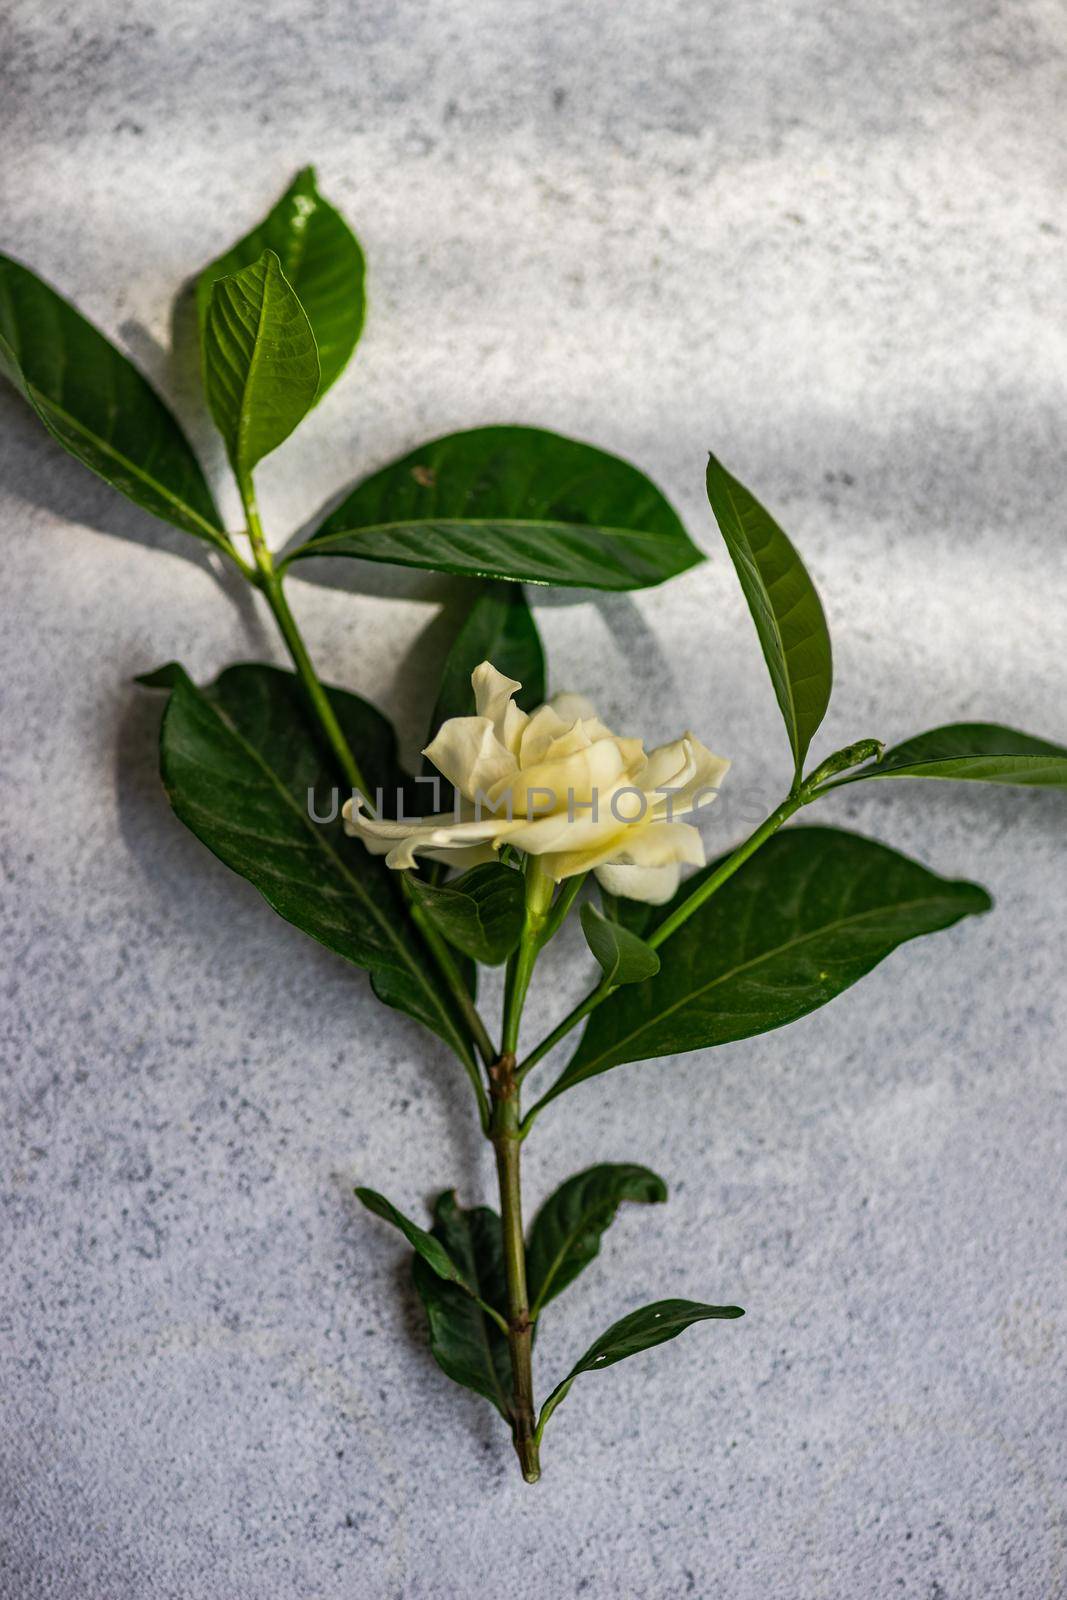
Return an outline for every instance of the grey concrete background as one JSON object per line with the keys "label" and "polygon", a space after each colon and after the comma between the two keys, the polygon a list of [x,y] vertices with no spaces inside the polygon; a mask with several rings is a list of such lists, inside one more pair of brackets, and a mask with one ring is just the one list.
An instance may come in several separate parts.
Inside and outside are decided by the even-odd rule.
{"label": "grey concrete background", "polygon": [[[509,1596],[1044,1599],[1064,1592],[1064,803],[1056,795],[911,787],[845,795],[825,813],[993,889],[995,913],[899,952],[859,987],[793,1029],[731,1048],[618,1071],[557,1104],[528,1148],[530,1201],[593,1159],[642,1159],[671,1183],[670,1206],[620,1219],[601,1258],[554,1310],[539,1347],[542,1391],[615,1315],[662,1294],[739,1300],[750,1313],[579,1384],[547,1435],[543,1484],[525,1489],[489,1407],[449,1385],[429,1360],[396,1237],[354,1207],[352,1181],[372,1181],[410,1211],[450,1184],[469,1202],[492,1192],[461,1075],[437,1045],[371,999],[363,979],[276,919],[170,816],[154,771],[158,707],[130,678],[175,655],[203,676],[235,658],[280,658],[263,617],[183,536],[154,524],[60,454],[10,393],[1,394],[5,623],[2,647],[4,872],[3,1441],[3,1600],[193,1600]],[[306,160],[359,229],[370,259],[371,318],[351,373],[262,473],[262,502],[280,541],[341,484],[433,432],[507,419],[547,424],[634,456],[675,496],[712,560],[664,589],[627,599],[546,596],[538,605],[555,684],[590,693],[611,722],[656,740],[690,725],[736,763],[714,838],[725,843],[786,782],[786,751],[747,615],[702,500],[702,457],[710,445],[780,513],[819,581],[834,631],[838,688],[818,749],[981,715],[1065,739],[1063,11],[1051,0],[866,4],[380,0],[5,7],[3,246],[36,266],[123,343],[174,400],[215,469],[181,317],[173,351],[169,309],[180,283],[261,213]],[[396,717],[411,749],[431,699],[456,586],[378,568],[348,593],[301,581],[292,598],[326,676],[358,687]],[[547,958],[539,994],[552,1015],[585,986],[575,938]]]}

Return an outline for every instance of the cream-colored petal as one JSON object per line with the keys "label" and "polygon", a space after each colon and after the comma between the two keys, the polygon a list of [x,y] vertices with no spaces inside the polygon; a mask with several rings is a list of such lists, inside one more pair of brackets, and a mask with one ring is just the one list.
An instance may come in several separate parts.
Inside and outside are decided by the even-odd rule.
{"label": "cream-colored petal", "polygon": [[684,816],[694,809],[701,810],[713,801],[731,765],[730,760],[715,755],[689,732],[683,737],[690,748],[693,766],[692,774],[676,793],[662,796],[656,808],[658,815]]}
{"label": "cream-colored petal", "polygon": [[542,760],[554,740],[567,733],[576,719],[566,722],[557,714],[551,705],[544,705],[533,713],[522,732],[518,757],[520,767],[531,766]]}
{"label": "cream-colored petal", "polygon": [[477,716],[488,718],[493,724],[495,735],[502,745],[517,757],[522,733],[528,720],[526,713],[514,704],[513,697],[521,687],[520,683],[503,675],[488,661],[483,661],[473,672],[471,681],[474,690]]}
{"label": "cream-colored petal", "polygon": [[509,701],[505,711],[502,731],[497,734],[507,750],[518,760],[522,736],[529,720],[528,714],[513,702]]}
{"label": "cream-colored petal", "polygon": [[565,732],[552,740],[544,752],[540,760],[549,761],[562,759],[590,747],[594,741],[580,718]]}
{"label": "cream-colored petal", "polygon": [[450,718],[442,726],[433,741],[422,752],[454,786],[463,795],[472,801],[480,790],[485,795],[496,785],[506,781],[518,771],[516,759],[497,738],[493,722],[487,717]]}
{"label": "cream-colored petal", "polygon": [[667,787],[678,788],[689,782],[696,772],[696,763],[690,739],[685,735],[679,739],[651,750],[648,754],[646,767],[641,775],[642,787],[651,794],[656,790]]}
{"label": "cream-colored petal", "polygon": [[566,813],[572,797],[575,806],[590,803],[595,793],[602,804],[625,772],[624,753],[614,739],[598,741],[559,760],[547,760],[521,770],[514,778],[500,784],[491,798],[495,801],[506,787],[512,795],[515,814],[529,818],[560,812]]}
{"label": "cream-colored petal", "polygon": [[702,865],[705,860],[703,842],[696,828],[683,823],[653,822],[644,825],[631,824],[583,849],[574,847],[574,839],[565,834],[556,839],[550,865],[546,862],[546,868],[557,880],[610,863],[657,867],[673,862]]}
{"label": "cream-colored petal", "polygon": [[670,900],[677,890],[680,880],[680,867],[676,862],[656,867],[608,864],[595,868],[595,874],[602,887],[611,894],[659,906]]}
{"label": "cream-colored petal", "polygon": [[399,869],[413,866],[417,856],[440,852],[465,851],[474,846],[488,843],[494,845],[502,842],[510,830],[508,822],[500,818],[456,822],[450,812],[413,822],[398,822],[371,818],[350,800],[345,803],[342,813],[346,834],[359,837],[373,854],[386,853],[387,866]]}

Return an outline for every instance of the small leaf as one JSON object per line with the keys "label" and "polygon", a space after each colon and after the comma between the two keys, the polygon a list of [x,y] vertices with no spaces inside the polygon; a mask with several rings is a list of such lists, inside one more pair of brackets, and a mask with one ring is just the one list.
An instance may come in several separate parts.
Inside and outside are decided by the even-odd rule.
{"label": "small leaf", "polygon": [[233,275],[258,262],[268,249],[278,257],[281,269],[305,310],[314,335],[320,362],[319,398],[341,375],[358,341],[365,316],[365,260],[360,245],[341,215],[318,191],[313,167],[300,170],[293,183],[261,223],[204,269],[198,280],[196,294],[199,323],[203,339],[213,284],[221,277]]}
{"label": "small leaf", "polygon": [[414,1223],[398,1210],[383,1196],[369,1188],[357,1187],[354,1192],[363,1205],[374,1214],[396,1227],[405,1237],[416,1252],[441,1279],[457,1284],[469,1294],[476,1295],[477,1291],[468,1281],[439,1239]]}
{"label": "small leaf", "polygon": [[576,1378],[583,1373],[601,1369],[676,1337],[698,1320],[732,1320],[744,1315],[743,1309],[735,1306],[713,1306],[681,1299],[670,1299],[654,1303],[631,1313],[610,1327],[589,1349],[564,1380],[551,1392],[542,1409],[536,1435],[539,1442],[548,1418],[566,1396]]}
{"label": "small leaf", "polygon": [[832,787],[872,778],[915,778],[978,781],[1009,785],[1040,787],[1067,787],[1067,748],[996,724],[964,723],[944,726],[916,736],[887,751],[878,762],[837,781]]}
{"label": "small leaf", "polygon": [[821,723],[829,701],[832,682],[832,654],[825,618],[815,587],[790,541],[756,499],[711,456],[707,471],[707,493],[753,617],[794,755],[795,775],[799,782],[810,741]]}
{"label": "small leaf", "polygon": [[660,958],[639,936],[620,924],[609,920],[587,902],[580,909],[581,924],[590,949],[602,969],[604,982],[616,987],[645,980],[659,972]]}
{"label": "small leaf", "polygon": [[204,381],[209,405],[238,479],[246,478],[258,462],[289,436],[315,402],[319,384],[319,361],[311,325],[299,299],[283,275],[277,254],[267,249],[258,262],[233,275],[217,279],[213,284],[204,333]]}
{"label": "small leaf", "polygon": [[527,1276],[532,1315],[536,1317],[544,1305],[565,1289],[599,1253],[601,1236],[612,1222],[622,1201],[649,1203],[665,1202],[667,1195],[666,1184],[649,1169],[633,1164],[602,1164],[588,1169],[568,1179],[541,1207],[532,1226],[527,1255]]}
{"label": "small leaf", "polygon": [[497,862],[481,864],[443,886],[434,885],[410,873],[405,875],[405,889],[423,909],[438,932],[454,946],[475,961],[488,965],[497,965],[505,961],[518,944],[523,929],[525,914],[524,880],[520,873]]}
{"label": "small leaf", "polygon": [[[414,1282],[428,1316],[431,1351],[439,1366],[454,1381],[486,1397],[508,1421],[510,1410],[511,1365],[507,1342],[499,1327],[463,1290],[437,1276],[417,1254],[413,1268]],[[464,1211],[457,1204],[454,1193],[446,1192],[437,1201],[433,1234],[462,1269],[468,1281],[476,1287],[480,1301],[502,1317],[506,1303],[502,1231],[499,1217],[486,1206]]]}
{"label": "small leaf", "polygon": [[[245,665],[229,668],[210,686],[200,690],[177,665],[150,676],[172,687],[161,727],[161,771],[170,802],[179,818],[225,863],[249,881],[280,915],[350,962],[369,970],[377,996],[431,1028],[466,1061],[473,1060],[466,1026],[434,980],[424,947],[406,916],[394,875],[357,840],[346,838],[336,811],[346,792],[331,755],[315,734],[296,675],[272,667]],[[393,729],[376,709],[352,694],[327,688],[331,705],[370,785],[393,793],[398,781]]]}
{"label": "small leaf", "polygon": [[[619,1064],[723,1044],[781,1027],[831,1001],[907,940],[948,927],[965,916],[989,910],[990,898],[977,884],[940,878],[920,865],[873,841],[833,828],[790,828],[769,841],[660,946],[661,970],[652,980],[619,990],[594,1010],[573,1059],[544,1099]],[[679,898],[687,898],[715,864],[683,885]],[[670,903],[661,910],[666,917],[675,907]]]}
{"label": "small leaf", "polygon": [[229,550],[217,509],[193,449],[172,413],[133,364],[71,305],[24,266],[0,254],[0,371],[13,383],[57,442],[104,480],[147,511],[189,533]]}
{"label": "small leaf", "polygon": [[432,736],[446,719],[474,715],[475,704],[471,678],[476,667],[487,659],[503,674],[523,685],[514,700],[524,710],[532,712],[545,701],[545,667],[542,645],[535,622],[520,585],[489,581],[478,591],[446,659],[431,727]]}
{"label": "small leaf", "polygon": [[657,488],[633,466],[594,447],[543,430],[521,427],[488,427],[447,436],[424,445],[360,483],[289,562],[315,556],[345,556],[479,577],[625,591],[657,584],[703,560],[672,508]]}
{"label": "small leaf", "polygon": [[654,919],[655,908],[650,904],[610,893],[598,884],[598,891],[602,909],[606,918],[641,937],[650,929]]}

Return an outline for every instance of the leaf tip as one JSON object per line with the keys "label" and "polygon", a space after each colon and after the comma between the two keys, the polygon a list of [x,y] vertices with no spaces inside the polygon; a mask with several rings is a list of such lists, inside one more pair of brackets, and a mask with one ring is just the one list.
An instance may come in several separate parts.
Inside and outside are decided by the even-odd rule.
{"label": "leaf tip", "polygon": [[149,672],[136,675],[131,681],[138,685],[150,689],[172,689],[185,675],[184,670],[179,663],[173,661]]}

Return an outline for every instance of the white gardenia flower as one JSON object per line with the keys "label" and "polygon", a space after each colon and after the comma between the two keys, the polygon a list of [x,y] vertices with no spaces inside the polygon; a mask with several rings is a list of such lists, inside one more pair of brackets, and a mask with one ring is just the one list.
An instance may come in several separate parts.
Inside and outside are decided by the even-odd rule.
{"label": "white gardenia flower", "polygon": [[610,893],[657,904],[667,901],[678,887],[681,864],[703,865],[703,843],[695,826],[675,819],[711,802],[730,763],[707,750],[690,732],[645,754],[641,740],[613,735],[581,696],[562,693],[529,716],[513,703],[520,684],[502,675],[486,660],[472,673],[477,715],[447,720],[424,753],[458,792],[457,810],[414,821],[380,821],[365,813],[358,795],[344,805],[345,828],[396,869],[411,868],[420,854],[464,868],[489,859],[505,844],[538,857],[543,872],[555,882],[591,870]]}

